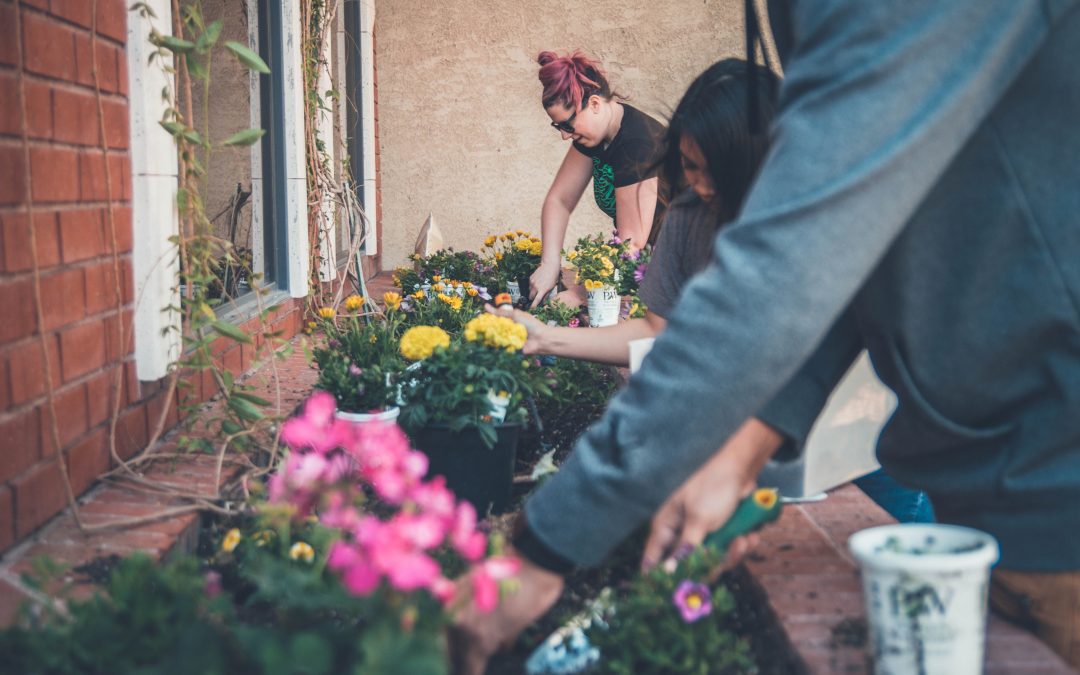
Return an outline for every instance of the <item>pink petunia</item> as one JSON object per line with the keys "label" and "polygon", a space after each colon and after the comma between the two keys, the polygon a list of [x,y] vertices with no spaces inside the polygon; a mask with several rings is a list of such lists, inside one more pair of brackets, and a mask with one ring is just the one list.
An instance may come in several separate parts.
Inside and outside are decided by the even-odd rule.
{"label": "pink petunia", "polygon": [[710,589],[705,585],[685,578],[678,586],[673,595],[673,602],[679,611],[684,623],[692,623],[709,615],[712,610]]}
{"label": "pink petunia", "polygon": [[471,577],[473,589],[473,599],[476,609],[482,613],[490,612],[497,606],[499,597],[499,582],[516,575],[520,568],[520,559],[504,556],[496,556],[488,559],[476,567]]}

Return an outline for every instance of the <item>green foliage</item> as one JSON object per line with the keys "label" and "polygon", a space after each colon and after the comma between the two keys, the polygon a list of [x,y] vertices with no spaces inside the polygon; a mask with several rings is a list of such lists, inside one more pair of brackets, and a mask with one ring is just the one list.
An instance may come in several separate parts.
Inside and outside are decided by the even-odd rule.
{"label": "green foliage", "polygon": [[319,368],[319,377],[315,387],[333,394],[340,410],[351,412],[365,412],[384,409],[397,403],[397,377],[406,365],[398,350],[398,322],[393,320],[402,313],[391,311],[391,321],[369,320],[356,315],[321,321],[325,336],[325,343],[313,350],[313,357]]}
{"label": "green foliage", "polygon": [[547,384],[535,360],[520,353],[486,347],[478,342],[455,339],[448,348],[439,348],[428,358],[418,362],[404,374],[402,391],[404,406],[399,421],[406,430],[413,432],[429,424],[447,424],[454,431],[475,426],[490,447],[494,445],[498,420],[493,418],[493,396],[506,398],[506,422],[525,420],[527,413],[524,406],[525,396],[548,393]]}
{"label": "green foliage", "polygon": [[582,308],[578,307],[571,307],[558,300],[553,300],[544,303],[529,312],[538,319],[548,325],[563,326],[569,326],[573,320],[577,319],[580,324],[581,320]]}
{"label": "green foliage", "polygon": [[436,283],[426,290],[422,289],[414,292],[402,303],[400,320],[403,328],[422,325],[438,326],[452,335],[460,334],[466,323],[476,316],[482,309],[482,300],[479,295],[471,296],[467,293],[459,294],[445,283]]}
{"label": "green foliage", "polygon": [[[89,600],[69,602],[67,615],[51,609],[40,615],[25,611],[17,625],[0,633],[0,646],[5,672],[40,675],[166,675],[254,673],[277,675],[356,673],[387,675],[407,673],[443,675],[446,671],[442,631],[443,613],[438,603],[424,592],[404,596],[381,589],[364,599],[351,596],[325,568],[325,555],[334,536],[316,525],[293,529],[287,525],[255,522],[232,551],[220,551],[202,566],[194,556],[161,565],[140,554],[120,562],[101,592]],[[288,550],[301,537],[316,550],[316,560],[293,559]]]}
{"label": "green foliage", "polygon": [[415,268],[411,275],[406,267],[395,272],[395,283],[407,294],[416,290],[424,284],[433,283],[437,277],[446,280],[466,281],[489,290],[499,286],[500,278],[492,262],[484,259],[474,251],[455,251],[451,248],[446,248],[425,257],[415,254],[410,256]]}
{"label": "green foliage", "polygon": [[676,589],[683,580],[704,581],[720,561],[720,555],[709,549],[701,549],[684,559],[672,575],[659,568],[635,578],[625,590],[619,592],[613,606],[605,617],[607,628],[593,627],[588,633],[589,640],[600,649],[602,656],[597,672],[609,675],[667,675],[671,673],[685,673],[695,675],[731,675],[755,673],[756,669],[748,641],[732,631],[732,614],[735,609],[734,598],[723,584],[710,583],[712,611],[709,615],[689,623],[683,619],[673,599]]}
{"label": "green foliage", "polygon": [[490,235],[483,243],[495,263],[503,288],[507,282],[518,282],[523,278],[530,276],[541,263],[542,244],[541,239],[521,230],[506,231],[499,235]]}

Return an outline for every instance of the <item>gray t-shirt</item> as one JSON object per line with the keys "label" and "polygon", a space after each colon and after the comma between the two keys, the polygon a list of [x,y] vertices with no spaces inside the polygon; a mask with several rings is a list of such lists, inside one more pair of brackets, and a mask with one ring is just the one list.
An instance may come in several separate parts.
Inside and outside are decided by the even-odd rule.
{"label": "gray t-shirt", "polygon": [[639,290],[639,296],[649,311],[666,319],[674,308],[683,289],[691,277],[704,269],[710,261],[716,233],[719,227],[718,214],[701,201],[693,190],[686,190],[671,203],[666,215],[646,273]]}

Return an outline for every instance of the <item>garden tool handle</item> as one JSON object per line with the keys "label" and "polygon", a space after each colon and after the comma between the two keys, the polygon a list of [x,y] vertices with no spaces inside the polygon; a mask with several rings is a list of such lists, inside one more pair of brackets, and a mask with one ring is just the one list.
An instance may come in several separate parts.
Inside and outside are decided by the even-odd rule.
{"label": "garden tool handle", "polygon": [[704,544],[721,553],[725,552],[730,544],[735,538],[754,531],[778,518],[782,507],[776,488],[757,488],[749,495],[741,500],[731,518],[720,528],[710,533],[705,537]]}

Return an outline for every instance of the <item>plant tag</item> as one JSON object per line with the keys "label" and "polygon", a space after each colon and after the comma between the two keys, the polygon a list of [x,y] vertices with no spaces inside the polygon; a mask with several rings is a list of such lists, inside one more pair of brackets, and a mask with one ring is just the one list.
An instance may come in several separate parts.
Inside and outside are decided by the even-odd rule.
{"label": "plant tag", "polygon": [[487,396],[489,402],[491,406],[491,417],[493,422],[497,424],[502,424],[505,420],[510,400],[510,396],[505,392],[496,392],[489,390]]}

